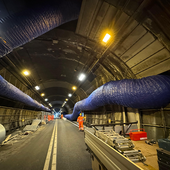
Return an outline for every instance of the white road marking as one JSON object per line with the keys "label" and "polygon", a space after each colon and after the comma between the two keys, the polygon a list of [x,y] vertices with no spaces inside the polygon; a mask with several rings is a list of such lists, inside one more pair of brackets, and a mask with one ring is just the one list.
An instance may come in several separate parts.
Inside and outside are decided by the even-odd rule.
{"label": "white road marking", "polygon": [[55,138],[53,150],[52,163],[52,165],[51,170],[56,170],[57,168],[57,122],[56,120],[55,127],[56,125]]}
{"label": "white road marking", "polygon": [[[57,121],[56,119],[55,123],[51,139],[47,154],[44,166],[44,169],[42,170],[49,170],[49,166],[51,157],[52,154],[52,161],[51,170],[57,170],[57,129],[58,123],[57,125]],[[75,126],[79,127],[80,126],[68,120],[67,121],[71,123]],[[53,149],[53,154],[52,151],[52,147]],[[54,142],[54,146],[53,144]]]}
{"label": "white road marking", "polygon": [[69,122],[74,125],[74,126],[79,127],[79,125],[72,122],[68,120],[67,121]]}
{"label": "white road marking", "polygon": [[54,137],[54,134],[56,127],[55,125],[54,127],[51,139],[50,143],[47,154],[44,166],[43,170],[48,170],[49,169],[49,165],[51,156],[52,149]]}

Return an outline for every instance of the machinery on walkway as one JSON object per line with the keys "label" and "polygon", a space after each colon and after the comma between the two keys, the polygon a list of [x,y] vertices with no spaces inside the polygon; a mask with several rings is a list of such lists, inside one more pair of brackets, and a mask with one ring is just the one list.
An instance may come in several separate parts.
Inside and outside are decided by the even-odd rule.
{"label": "machinery on walkway", "polygon": [[145,161],[146,159],[142,154],[140,151],[134,149],[134,145],[131,141],[116,133],[112,130],[98,130],[94,128],[88,128],[86,127],[84,133],[85,131],[85,142],[87,146],[87,149],[90,153],[92,162],[92,169],[95,170],[99,170],[97,169],[104,170],[133,170],[140,170],[142,169],[133,162],[141,161]]}
{"label": "machinery on walkway", "polygon": [[120,153],[122,154],[129,159],[134,162],[144,162],[146,159],[142,154],[140,150],[135,150],[134,147],[135,147],[133,143],[130,139],[125,138],[125,137],[120,135],[111,129],[109,130],[96,130],[95,128],[95,135],[101,139],[106,143],[113,147],[115,149]]}

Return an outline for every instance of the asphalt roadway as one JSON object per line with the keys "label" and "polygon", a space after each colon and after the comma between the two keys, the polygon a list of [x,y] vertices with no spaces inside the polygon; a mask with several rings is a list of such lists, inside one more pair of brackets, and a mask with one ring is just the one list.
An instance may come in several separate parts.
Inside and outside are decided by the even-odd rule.
{"label": "asphalt roadway", "polygon": [[[3,161],[0,161],[0,170],[92,170],[92,167],[90,158],[90,154],[86,151],[86,147],[84,141],[84,132],[79,132],[78,127],[65,120],[57,119],[50,122],[40,131],[35,132],[32,138],[28,139],[26,144],[22,144],[24,145],[14,153],[11,152],[11,155],[7,156],[9,157]],[[1,155],[1,149],[0,152]],[[16,146],[11,146],[14,147]]]}

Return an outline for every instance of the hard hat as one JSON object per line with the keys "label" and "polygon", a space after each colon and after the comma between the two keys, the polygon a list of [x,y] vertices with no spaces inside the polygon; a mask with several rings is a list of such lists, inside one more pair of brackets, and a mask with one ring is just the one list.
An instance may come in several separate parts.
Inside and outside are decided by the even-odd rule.
{"label": "hard hat", "polygon": [[79,115],[81,116],[83,114],[80,113]]}

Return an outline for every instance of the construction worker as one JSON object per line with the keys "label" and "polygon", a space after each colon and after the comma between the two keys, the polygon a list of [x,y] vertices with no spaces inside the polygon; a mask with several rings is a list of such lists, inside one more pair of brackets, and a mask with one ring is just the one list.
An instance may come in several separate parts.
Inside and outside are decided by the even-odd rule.
{"label": "construction worker", "polygon": [[77,121],[79,124],[79,128],[80,132],[82,130],[84,130],[83,124],[84,118],[83,116],[82,118],[82,111],[79,115],[78,119],[77,117]]}
{"label": "construction worker", "polygon": [[61,120],[63,118],[63,114],[61,114]]}

